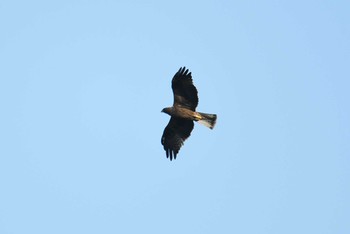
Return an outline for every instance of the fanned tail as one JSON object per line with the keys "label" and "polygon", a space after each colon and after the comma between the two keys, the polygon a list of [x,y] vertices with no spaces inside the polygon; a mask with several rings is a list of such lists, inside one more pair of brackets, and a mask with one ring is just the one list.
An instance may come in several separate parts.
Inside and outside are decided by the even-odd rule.
{"label": "fanned tail", "polygon": [[216,123],[217,115],[215,114],[209,114],[205,113],[197,112],[200,116],[200,119],[198,121],[199,123],[204,125],[205,126],[210,127],[208,128],[213,129]]}

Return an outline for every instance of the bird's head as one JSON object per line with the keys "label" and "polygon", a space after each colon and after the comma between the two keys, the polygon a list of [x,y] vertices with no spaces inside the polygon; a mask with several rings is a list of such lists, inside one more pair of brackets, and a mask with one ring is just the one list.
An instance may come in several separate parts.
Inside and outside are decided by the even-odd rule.
{"label": "bird's head", "polygon": [[165,107],[167,108],[163,108],[161,112],[165,113],[170,115],[171,111],[171,107]]}

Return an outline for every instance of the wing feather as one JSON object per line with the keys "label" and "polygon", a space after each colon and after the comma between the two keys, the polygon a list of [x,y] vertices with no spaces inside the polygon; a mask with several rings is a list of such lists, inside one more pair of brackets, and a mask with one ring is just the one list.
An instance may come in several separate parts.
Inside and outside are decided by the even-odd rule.
{"label": "wing feather", "polygon": [[172,80],[172,86],[174,97],[174,106],[178,105],[187,107],[193,111],[194,111],[198,104],[198,93],[196,88],[193,83],[191,71],[190,73],[188,69],[184,68],[186,67],[181,67],[177,73],[174,76]]}
{"label": "wing feather", "polygon": [[194,124],[192,120],[189,120],[173,117],[172,116],[168,124],[164,130],[161,140],[161,142],[166,152],[166,156],[172,160],[173,158],[176,159],[177,154],[179,151],[184,142],[190,135],[192,130],[193,130]]}

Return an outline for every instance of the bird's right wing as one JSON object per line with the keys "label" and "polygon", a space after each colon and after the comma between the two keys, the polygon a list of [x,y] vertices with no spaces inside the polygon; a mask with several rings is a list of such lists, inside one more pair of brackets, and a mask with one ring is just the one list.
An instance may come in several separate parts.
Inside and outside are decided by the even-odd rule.
{"label": "bird's right wing", "polygon": [[189,120],[173,117],[172,116],[168,124],[164,130],[161,140],[161,142],[166,152],[166,156],[172,160],[173,158],[176,159],[177,154],[179,151],[184,142],[190,135],[192,130],[193,130],[194,124],[192,120]]}

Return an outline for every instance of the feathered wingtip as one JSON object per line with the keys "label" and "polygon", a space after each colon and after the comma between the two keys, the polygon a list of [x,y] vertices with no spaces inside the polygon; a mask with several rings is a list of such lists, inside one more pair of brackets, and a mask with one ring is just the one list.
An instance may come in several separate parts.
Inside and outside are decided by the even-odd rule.
{"label": "feathered wingtip", "polygon": [[165,149],[166,153],[166,157],[171,159],[169,160],[172,161],[174,159],[175,160],[177,156],[177,152],[170,149]]}
{"label": "feathered wingtip", "polygon": [[179,74],[183,74],[186,75],[187,74],[189,70],[187,69],[186,69],[185,65],[184,67],[180,67],[180,69],[178,71]]}
{"label": "feathered wingtip", "polygon": [[213,129],[215,126],[217,118],[217,115],[215,114],[199,113],[201,117],[202,118],[197,121],[201,124],[202,124],[207,127],[211,129]]}

